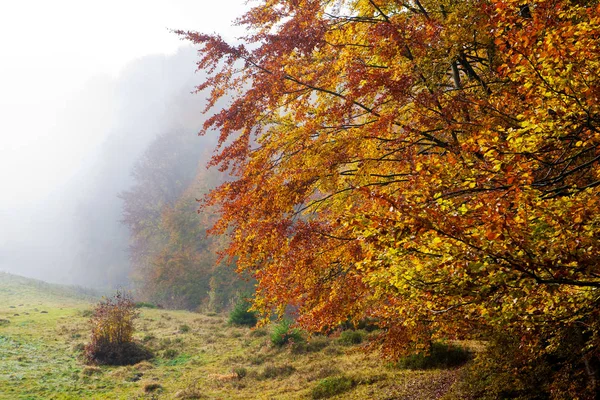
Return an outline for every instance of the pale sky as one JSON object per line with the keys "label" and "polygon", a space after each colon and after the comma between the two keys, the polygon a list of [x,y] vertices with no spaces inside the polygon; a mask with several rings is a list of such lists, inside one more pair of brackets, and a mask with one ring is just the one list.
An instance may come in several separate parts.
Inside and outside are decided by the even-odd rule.
{"label": "pale sky", "polygon": [[[167,29],[195,30],[209,33],[217,31],[230,40],[245,34],[238,28],[231,28],[231,22],[247,8],[244,0],[105,0],[99,1],[77,0],[0,0],[0,216],[27,203],[34,204],[68,180],[89,152],[101,143],[111,123],[110,85],[112,80],[131,61],[150,54],[172,54],[180,46],[187,45]],[[80,93],[83,87],[86,91],[98,89],[98,106],[94,109],[78,107],[78,99],[85,95],[88,99],[91,93]],[[89,126],[84,126],[88,114],[93,114],[96,121],[101,117],[102,122]]]}

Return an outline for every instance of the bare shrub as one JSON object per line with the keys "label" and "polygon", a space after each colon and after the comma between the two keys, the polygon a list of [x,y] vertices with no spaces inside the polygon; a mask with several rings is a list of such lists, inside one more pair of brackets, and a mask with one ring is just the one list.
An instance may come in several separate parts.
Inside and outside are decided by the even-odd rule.
{"label": "bare shrub", "polygon": [[122,292],[117,292],[113,297],[105,299],[98,303],[90,320],[92,327],[90,342],[85,348],[85,357],[87,362],[91,364],[124,365],[132,365],[152,357],[150,352],[133,341],[134,321],[138,314],[131,296]]}

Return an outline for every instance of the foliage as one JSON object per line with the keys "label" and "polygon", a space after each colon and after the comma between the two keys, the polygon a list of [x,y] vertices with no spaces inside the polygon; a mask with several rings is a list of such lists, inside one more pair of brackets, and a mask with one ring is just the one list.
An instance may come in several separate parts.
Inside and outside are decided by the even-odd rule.
{"label": "foliage", "polygon": [[355,385],[354,381],[350,378],[345,376],[338,376],[334,377],[328,377],[321,380],[318,383],[313,389],[311,394],[313,399],[319,399],[331,397],[349,390]]}
{"label": "foliage", "polygon": [[135,305],[136,308],[147,308],[154,309],[159,308],[158,306],[152,303],[148,302],[136,302]]}
{"label": "foliage", "polygon": [[235,325],[240,325],[252,327],[256,326],[257,320],[257,316],[255,311],[249,310],[252,304],[247,300],[245,296],[241,296],[238,300],[229,314],[228,323]]}
{"label": "foliage", "polygon": [[362,343],[366,334],[362,331],[346,330],[341,332],[339,340],[340,343],[346,345],[353,345]]}
{"label": "foliage", "polygon": [[90,341],[85,348],[85,357],[88,363],[97,364],[122,365],[131,365],[152,357],[151,353],[137,344],[133,341],[134,321],[138,314],[135,308],[135,304],[129,295],[123,292],[117,292],[112,298],[106,298],[98,303],[90,320],[92,327]]}
{"label": "foliage", "polygon": [[469,350],[459,346],[440,342],[435,342],[427,352],[423,352],[407,356],[400,359],[395,363],[395,367],[406,369],[420,370],[440,368],[453,368],[463,365],[474,357]]}
{"label": "foliage", "polygon": [[[204,133],[213,128],[220,130],[220,149],[211,162],[235,176],[210,194],[208,205],[220,205],[222,214],[213,232],[230,234],[228,254],[259,280],[255,306],[266,314],[275,309],[280,315],[290,303],[298,310],[300,326],[316,331],[331,330],[348,319],[375,318],[382,329],[381,350],[394,359],[412,349],[423,350],[433,338],[460,336],[474,331],[505,330],[518,332],[530,363],[549,349],[538,345],[537,332],[543,329],[552,344],[560,337],[561,327],[597,319],[600,283],[600,57],[600,6],[597,0],[537,0],[526,3],[515,0],[427,0],[400,2],[394,0],[260,1],[238,21],[250,31],[243,44],[229,45],[220,36],[191,32],[178,32],[200,46],[199,67],[212,73],[198,89],[209,91],[212,106],[223,96],[233,96],[230,106],[213,114],[204,125]],[[578,351],[590,368],[589,388],[594,391],[600,375],[596,324]]]}
{"label": "foliage", "polygon": [[246,376],[248,372],[246,368],[242,367],[237,367],[233,369],[233,372],[237,375],[238,379],[242,379]]}
{"label": "foliage", "polygon": [[589,331],[584,330],[581,325],[562,326],[557,332],[538,331],[538,340],[535,346],[524,348],[518,335],[504,332],[498,333],[493,336],[486,347],[486,351],[478,356],[473,365],[468,368],[466,377],[461,385],[462,389],[474,399],[488,399],[505,398],[524,399],[573,398],[573,393],[582,399],[593,399],[597,397],[597,393],[589,382],[598,365],[594,363],[594,347],[590,346]]}
{"label": "foliage", "polygon": [[277,347],[281,347],[287,344],[292,343],[298,343],[303,341],[304,339],[300,330],[296,328],[292,328],[292,323],[290,320],[284,319],[274,326],[273,331],[270,336],[272,344]]}

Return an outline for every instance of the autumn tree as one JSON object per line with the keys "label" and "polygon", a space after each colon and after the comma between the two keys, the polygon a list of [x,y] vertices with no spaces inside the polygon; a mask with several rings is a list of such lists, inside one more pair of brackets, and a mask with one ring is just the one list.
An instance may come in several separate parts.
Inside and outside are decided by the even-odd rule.
{"label": "autumn tree", "polygon": [[523,353],[532,359],[559,346],[565,332],[574,329],[581,339],[576,354],[586,390],[594,391],[598,374],[599,291],[600,161],[600,7],[597,1],[541,0],[530,1],[496,0],[439,1],[435,0],[263,0],[237,21],[250,32],[240,45],[227,44],[221,37],[194,32],[177,32],[200,46],[198,67],[211,73],[198,90],[209,92],[209,107],[223,96],[234,96],[230,106],[211,115],[202,131],[219,130],[219,150],[211,162],[236,177],[211,193],[209,204],[221,206],[222,215],[213,232],[230,234],[229,256],[238,258],[238,268],[251,272],[259,281],[255,307],[265,312],[282,312],[288,303],[298,307],[300,325],[316,331],[332,329],[347,319],[375,318],[384,330],[381,347],[391,357],[426,346],[432,338],[493,330],[512,331],[521,338]]}

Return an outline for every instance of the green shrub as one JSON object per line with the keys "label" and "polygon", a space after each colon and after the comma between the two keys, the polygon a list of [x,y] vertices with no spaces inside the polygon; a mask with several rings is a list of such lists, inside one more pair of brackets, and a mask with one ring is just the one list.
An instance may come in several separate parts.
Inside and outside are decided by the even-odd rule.
{"label": "green shrub", "polygon": [[90,342],[85,348],[85,358],[88,363],[93,364],[124,365],[131,365],[153,357],[150,352],[133,341],[134,325],[134,320],[138,315],[130,295],[118,291],[112,298],[108,298],[98,303],[90,320],[92,327]]}
{"label": "green shrub", "polygon": [[291,325],[292,325],[291,321],[283,319],[280,323],[275,326],[271,335],[271,342],[274,346],[281,347],[289,343],[299,343],[304,340],[300,330],[296,328],[292,328]]}
{"label": "green shrub", "polygon": [[344,345],[354,345],[362,343],[366,335],[363,330],[346,330],[341,333],[339,340],[340,343]]}
{"label": "green shrub", "polygon": [[135,308],[145,308],[156,309],[158,308],[157,305],[147,302],[139,302],[135,303]]}
{"label": "green shrub", "polygon": [[440,342],[432,343],[429,353],[419,353],[405,357],[397,361],[395,366],[403,369],[422,370],[440,368],[449,368],[461,366],[473,358],[473,354],[468,350],[462,347]]}
{"label": "green shrub", "polygon": [[233,369],[233,372],[237,375],[238,379],[241,379],[248,375],[247,374],[248,372],[246,368],[242,367],[237,367]]}
{"label": "green shrub", "polygon": [[344,376],[338,376],[336,377],[330,377],[320,380],[317,384],[313,389],[311,393],[313,399],[319,399],[331,397],[345,392],[351,390],[356,383],[351,378]]}
{"label": "green shrub", "polygon": [[187,333],[192,329],[187,325],[185,324],[180,326],[179,331],[181,333]]}
{"label": "green shrub", "polygon": [[257,324],[257,319],[256,312],[248,310],[251,306],[250,302],[244,298],[240,298],[229,315],[229,324],[253,327]]}

